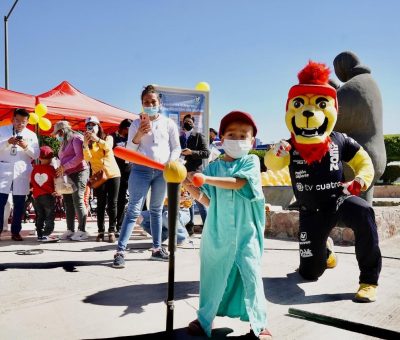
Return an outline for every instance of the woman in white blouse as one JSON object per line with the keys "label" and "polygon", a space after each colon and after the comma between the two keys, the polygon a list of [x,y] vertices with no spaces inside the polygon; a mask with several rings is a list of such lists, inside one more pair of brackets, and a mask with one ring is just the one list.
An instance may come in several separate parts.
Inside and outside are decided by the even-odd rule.
{"label": "woman in white blouse", "polygon": [[[151,219],[151,229],[153,241],[152,260],[168,261],[168,254],[161,244],[162,218],[162,211],[163,203],[166,193],[166,183],[163,177],[162,171],[144,166],[133,164],[130,175],[128,187],[129,195],[129,201],[126,214],[122,225],[117,248],[117,252],[114,257],[113,267],[122,269],[125,265],[124,253],[134,225],[140,214],[148,192],[151,187],[151,198],[149,208]],[[148,85],[142,92],[141,98],[143,109],[139,119],[133,121],[129,129],[127,147],[143,154],[158,162],[164,164],[171,160],[177,160],[181,152],[178,129],[175,123],[170,119],[160,114],[160,100],[159,95],[152,85]]]}

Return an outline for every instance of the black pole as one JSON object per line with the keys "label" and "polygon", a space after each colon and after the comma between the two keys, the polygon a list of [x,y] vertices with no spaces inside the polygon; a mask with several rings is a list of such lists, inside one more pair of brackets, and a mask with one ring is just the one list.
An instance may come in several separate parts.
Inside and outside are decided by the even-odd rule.
{"label": "black pole", "polygon": [[180,191],[180,183],[167,183],[168,205],[168,218],[169,240],[168,246],[169,254],[168,282],[167,308],[167,312],[166,329],[167,333],[172,333],[173,329],[174,303],[174,285],[175,263],[176,234],[176,227],[178,216],[179,209]]}
{"label": "black pole", "polygon": [[16,5],[19,0],[15,0],[15,1],[7,16],[4,16],[4,31],[5,51],[5,89],[8,89],[8,19],[10,16]]}
{"label": "black pole", "polygon": [[4,16],[4,37],[5,47],[4,45],[5,55],[4,57],[5,61],[5,89],[8,89],[8,29],[7,20],[8,20],[6,16]]}

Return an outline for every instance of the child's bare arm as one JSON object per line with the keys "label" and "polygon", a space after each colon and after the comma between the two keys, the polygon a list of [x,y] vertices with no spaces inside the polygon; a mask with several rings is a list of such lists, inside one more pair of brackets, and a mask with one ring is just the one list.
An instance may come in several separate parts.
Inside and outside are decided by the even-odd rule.
{"label": "child's bare arm", "polygon": [[204,183],[225,189],[237,190],[242,188],[247,182],[247,180],[242,178],[228,177],[223,177],[203,176],[205,177],[205,181]]}

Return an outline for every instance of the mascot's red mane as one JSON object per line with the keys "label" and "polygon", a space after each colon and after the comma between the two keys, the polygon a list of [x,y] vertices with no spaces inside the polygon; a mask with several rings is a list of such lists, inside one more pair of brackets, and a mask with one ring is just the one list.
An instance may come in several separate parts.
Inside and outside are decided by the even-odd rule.
{"label": "mascot's red mane", "polygon": [[309,61],[308,65],[304,68],[298,73],[299,84],[304,84],[325,85],[328,83],[329,79],[330,71],[328,67],[324,64],[311,61]]}

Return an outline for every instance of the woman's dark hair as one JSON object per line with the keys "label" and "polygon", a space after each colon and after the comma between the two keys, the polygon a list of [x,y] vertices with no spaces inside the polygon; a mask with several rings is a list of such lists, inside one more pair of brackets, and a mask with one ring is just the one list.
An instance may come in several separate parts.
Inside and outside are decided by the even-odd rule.
{"label": "woman's dark hair", "polygon": [[143,103],[143,97],[148,94],[151,93],[155,93],[157,95],[158,99],[160,99],[159,97],[159,93],[158,93],[153,85],[147,85],[142,92],[141,96],[141,100]]}
{"label": "woman's dark hair", "polygon": [[98,137],[103,140],[105,140],[107,136],[107,135],[104,131],[101,125],[99,123],[98,128],[99,126],[99,132],[98,130],[97,137]]}
{"label": "woman's dark hair", "polygon": [[29,113],[26,109],[20,108],[16,108],[14,111],[13,116],[19,115],[25,117],[29,117]]}
{"label": "woman's dark hair", "polygon": [[213,128],[209,128],[209,132],[213,132],[216,136],[218,136],[218,132]]}
{"label": "woman's dark hair", "polygon": [[192,114],[187,114],[184,116],[182,121],[184,122],[186,118],[190,118],[193,122],[194,124],[195,120],[194,116],[190,115]]}
{"label": "woman's dark hair", "polygon": [[132,122],[132,120],[130,119],[125,119],[121,121],[119,125],[119,130],[126,129],[124,128],[129,128]]}

